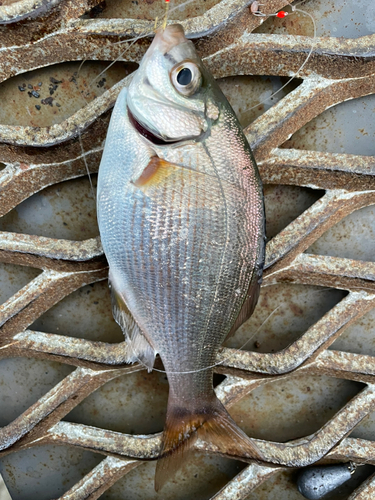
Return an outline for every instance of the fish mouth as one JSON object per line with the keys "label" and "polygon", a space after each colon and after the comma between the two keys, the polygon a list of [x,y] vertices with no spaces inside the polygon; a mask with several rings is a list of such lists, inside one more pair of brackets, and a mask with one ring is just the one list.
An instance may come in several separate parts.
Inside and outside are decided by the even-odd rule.
{"label": "fish mouth", "polygon": [[141,135],[151,142],[156,145],[168,145],[175,144],[181,142],[181,139],[173,140],[165,140],[158,136],[157,136],[142,124],[136,120],[134,116],[131,112],[129,108],[127,109],[129,120],[132,125],[138,132]]}
{"label": "fish mouth", "polygon": [[149,141],[155,145],[160,146],[165,146],[184,143],[184,144],[189,141],[195,141],[200,140],[205,133],[203,130],[199,136],[188,136],[175,139],[165,139],[161,137],[156,135],[144,125],[136,119],[128,107],[127,109],[129,120],[132,125],[137,131],[141,135]]}

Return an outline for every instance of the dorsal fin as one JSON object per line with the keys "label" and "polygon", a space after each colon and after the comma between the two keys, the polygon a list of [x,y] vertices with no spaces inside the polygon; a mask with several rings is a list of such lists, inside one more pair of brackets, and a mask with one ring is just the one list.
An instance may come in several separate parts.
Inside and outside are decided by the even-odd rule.
{"label": "dorsal fin", "polygon": [[248,290],[244,302],[238,315],[230,331],[225,340],[229,339],[235,333],[238,328],[250,318],[257,304],[260,293],[260,286],[262,282],[262,278],[265,256],[265,244],[266,240],[265,233],[265,224],[263,230],[264,237],[260,249],[256,265],[252,273],[252,274]]}
{"label": "dorsal fin", "polygon": [[225,341],[229,339],[235,333],[238,328],[250,318],[256,306],[259,297],[260,291],[260,283],[256,280],[252,280],[249,287],[245,300],[235,322],[225,340]]}

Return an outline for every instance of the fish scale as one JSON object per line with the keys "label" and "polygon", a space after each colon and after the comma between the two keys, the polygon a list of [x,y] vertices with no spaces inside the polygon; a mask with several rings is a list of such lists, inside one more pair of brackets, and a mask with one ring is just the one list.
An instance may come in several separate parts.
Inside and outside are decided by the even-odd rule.
{"label": "fish scale", "polygon": [[[140,359],[151,371],[156,353],[160,355],[166,371],[170,388],[162,449],[156,472],[155,486],[158,490],[186,458],[197,436],[214,443],[223,454],[261,459],[261,455],[253,443],[235,423],[215,396],[212,381],[214,363],[220,344],[252,313],[257,300],[264,257],[264,212],[261,181],[251,152],[237,119],[221,91],[196,54],[193,44],[186,39],[180,25],[172,25],[157,33],[128,88],[121,92],[114,109],[99,171],[98,188],[98,220],[103,247],[110,266],[110,279],[114,317],[122,327],[129,345],[129,363]],[[179,83],[178,68],[185,68],[191,76],[183,85]]]}

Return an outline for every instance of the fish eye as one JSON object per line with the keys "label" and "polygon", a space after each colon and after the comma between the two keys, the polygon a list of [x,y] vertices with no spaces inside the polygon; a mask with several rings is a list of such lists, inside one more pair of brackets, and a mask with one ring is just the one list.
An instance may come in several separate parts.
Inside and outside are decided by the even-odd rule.
{"label": "fish eye", "polygon": [[173,67],[170,74],[172,83],[176,90],[182,95],[186,96],[190,96],[194,94],[200,87],[201,83],[201,73],[198,67],[194,62],[190,61],[185,61],[180,63]]}
{"label": "fish eye", "polygon": [[192,78],[192,73],[190,69],[188,68],[182,68],[177,75],[177,81],[180,85],[185,86],[189,84],[191,82]]}

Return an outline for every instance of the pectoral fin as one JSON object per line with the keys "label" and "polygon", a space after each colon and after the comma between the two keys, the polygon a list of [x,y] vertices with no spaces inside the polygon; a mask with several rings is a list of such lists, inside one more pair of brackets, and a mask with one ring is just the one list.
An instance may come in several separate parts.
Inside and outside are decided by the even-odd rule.
{"label": "pectoral fin", "polygon": [[153,156],[148,164],[140,176],[140,177],[133,181],[133,184],[137,187],[146,189],[148,187],[158,184],[168,177],[177,169],[181,168],[167,161],[163,160],[156,156]]}
{"label": "pectoral fin", "polygon": [[132,179],[132,184],[138,188],[148,197],[158,202],[162,199],[165,203],[172,202],[170,203],[182,202],[184,199],[190,207],[192,203],[196,208],[216,210],[223,202],[223,191],[227,198],[231,196],[243,197],[242,188],[234,184],[221,180],[215,175],[211,175],[182,165],[178,165],[153,156],[150,160],[148,164],[137,178]]}

